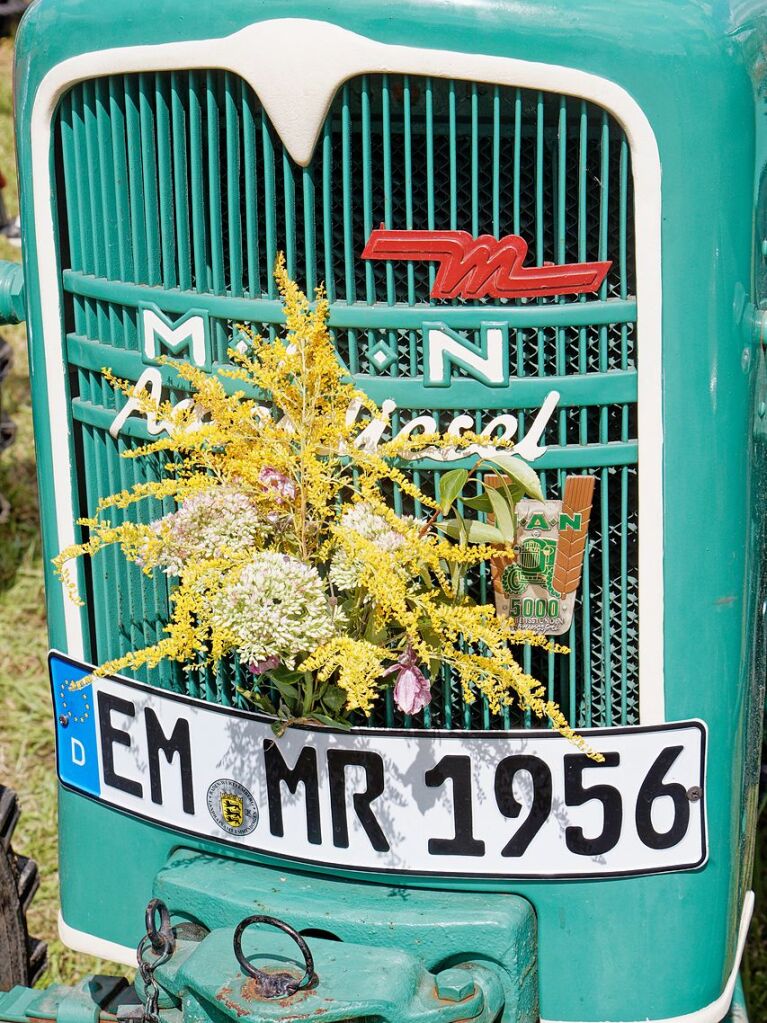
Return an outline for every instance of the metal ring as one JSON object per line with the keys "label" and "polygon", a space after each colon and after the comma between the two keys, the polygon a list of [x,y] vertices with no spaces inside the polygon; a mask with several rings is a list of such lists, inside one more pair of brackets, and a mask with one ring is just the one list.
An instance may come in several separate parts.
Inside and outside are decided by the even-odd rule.
{"label": "metal ring", "polygon": [[[172,942],[165,939],[163,944],[158,952],[154,952],[149,935],[144,935],[139,944],[137,951],[137,960],[140,971],[143,977],[146,970],[152,972],[169,961],[173,954],[175,946]],[[152,957],[148,959],[144,958],[150,949],[152,950]]]}
{"label": "metal ring", "polygon": [[[145,915],[146,934],[156,955],[169,957],[175,949],[175,938],[173,932],[169,910],[163,901],[155,898],[147,904]],[[156,925],[156,918],[159,913],[159,929]]]}
{"label": "metal ring", "polygon": [[305,972],[300,981],[293,981],[286,984],[287,992],[292,995],[311,984],[315,978],[313,956],[305,940],[295,929],[285,922],[277,918],[264,915],[254,915],[244,919],[238,924],[233,936],[233,948],[236,959],[245,973],[258,981],[263,985],[265,980],[269,980],[269,975],[255,968],[246,958],[242,949],[242,936],[245,930],[250,926],[257,923],[264,923],[279,929],[290,936],[298,946],[304,959]]}

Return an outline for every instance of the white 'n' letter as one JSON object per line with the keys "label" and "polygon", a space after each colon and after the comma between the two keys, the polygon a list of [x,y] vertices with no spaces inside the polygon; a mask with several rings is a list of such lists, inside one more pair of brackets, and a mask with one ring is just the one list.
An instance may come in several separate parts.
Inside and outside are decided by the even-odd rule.
{"label": "white 'n' letter", "polygon": [[444,325],[424,326],[425,351],[424,356],[424,385],[445,387],[450,385],[453,365],[458,366],[485,385],[493,387],[507,386],[509,380],[508,359],[508,331],[505,325],[482,325],[481,330],[481,345],[476,345]]}

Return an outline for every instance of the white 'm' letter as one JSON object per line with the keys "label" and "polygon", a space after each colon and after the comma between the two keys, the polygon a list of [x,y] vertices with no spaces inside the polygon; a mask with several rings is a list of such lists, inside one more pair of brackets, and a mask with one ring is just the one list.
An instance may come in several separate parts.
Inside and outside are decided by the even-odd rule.
{"label": "white 'm' letter", "polygon": [[159,354],[159,340],[169,350],[176,354],[182,347],[190,347],[193,362],[199,367],[203,368],[207,366],[206,325],[202,315],[191,315],[175,326],[150,308],[142,308],[143,341],[144,354],[149,359],[156,359]]}

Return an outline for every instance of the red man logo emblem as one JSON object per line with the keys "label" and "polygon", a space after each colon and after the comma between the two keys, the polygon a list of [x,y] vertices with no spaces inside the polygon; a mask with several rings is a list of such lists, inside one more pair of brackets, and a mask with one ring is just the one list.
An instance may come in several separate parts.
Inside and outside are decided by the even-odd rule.
{"label": "red man logo emblem", "polygon": [[439,299],[480,299],[485,297],[506,298],[528,298],[598,292],[611,265],[611,261],[556,265],[547,263],[540,267],[524,267],[529,246],[521,236],[508,235],[500,239],[485,234],[475,238],[465,231],[386,230],[383,226],[371,233],[362,255],[366,259],[433,261],[440,263],[430,296]]}

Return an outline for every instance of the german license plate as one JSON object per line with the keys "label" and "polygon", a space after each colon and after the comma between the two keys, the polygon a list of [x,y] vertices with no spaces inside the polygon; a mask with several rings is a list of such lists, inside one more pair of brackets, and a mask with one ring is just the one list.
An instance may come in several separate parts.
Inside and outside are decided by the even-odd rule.
{"label": "german license plate", "polygon": [[583,731],[590,745],[605,756],[598,765],[555,732],[546,729],[497,732],[309,728],[293,726],[278,740],[265,716],[181,696],[120,677],[99,678],[83,688],[74,688],[92,669],[53,652],[50,663],[57,736],[58,775],[64,786],[132,815],[181,832],[296,861],[352,870],[487,877],[595,877],[695,869],[706,861],[705,778],[706,727],[699,721]]}

